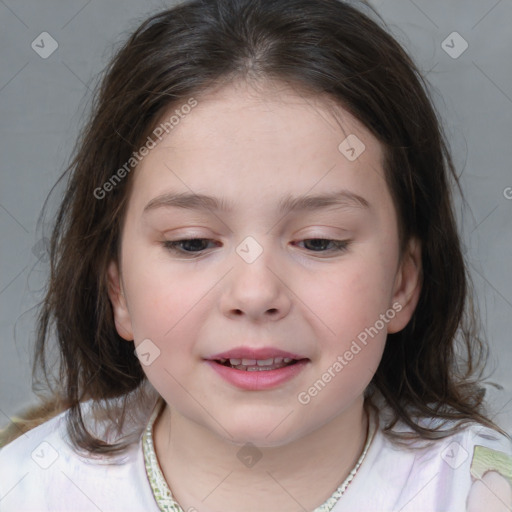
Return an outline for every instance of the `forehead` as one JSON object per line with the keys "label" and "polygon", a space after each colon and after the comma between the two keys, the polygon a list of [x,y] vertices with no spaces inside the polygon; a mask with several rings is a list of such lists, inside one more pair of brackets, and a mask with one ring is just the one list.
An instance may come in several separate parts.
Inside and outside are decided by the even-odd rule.
{"label": "forehead", "polygon": [[[197,104],[185,114],[181,112],[179,121],[143,159],[135,171],[133,193],[140,209],[157,196],[169,191],[184,193],[201,193],[223,197],[233,204],[237,199],[264,198],[281,202],[284,195],[300,195],[323,192],[345,188],[363,197],[381,195],[386,186],[382,164],[382,148],[376,138],[355,118],[325,96],[313,96],[284,84],[275,83],[261,84],[255,87],[244,82],[236,82],[194,97]],[[161,125],[180,109],[180,104],[175,104],[161,117],[157,126]]]}

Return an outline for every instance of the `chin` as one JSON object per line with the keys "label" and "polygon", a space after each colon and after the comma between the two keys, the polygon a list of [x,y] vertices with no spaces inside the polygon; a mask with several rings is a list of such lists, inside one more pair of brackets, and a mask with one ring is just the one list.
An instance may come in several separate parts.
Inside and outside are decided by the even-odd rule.
{"label": "chin", "polygon": [[243,445],[250,443],[262,448],[269,448],[283,446],[305,435],[304,424],[299,427],[292,413],[287,418],[281,409],[279,414],[266,415],[255,413],[251,415],[244,415],[244,418],[237,422],[229,421],[224,424],[232,437],[228,436],[225,431],[219,432],[225,439],[231,443],[238,445]]}

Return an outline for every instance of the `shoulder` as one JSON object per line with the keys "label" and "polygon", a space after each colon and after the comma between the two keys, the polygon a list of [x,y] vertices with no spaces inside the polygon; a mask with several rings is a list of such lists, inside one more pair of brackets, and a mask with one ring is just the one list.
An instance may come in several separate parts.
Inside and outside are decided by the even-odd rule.
{"label": "shoulder", "polygon": [[512,441],[499,433],[486,427],[473,427],[468,429],[470,452],[470,465],[471,485],[467,498],[467,512],[476,512],[484,509],[488,512],[497,512],[503,510],[512,510]]}
{"label": "shoulder", "polygon": [[[472,512],[483,508],[472,508],[471,504],[482,503],[481,499],[484,494],[487,512],[510,509],[492,508],[490,504],[495,500],[497,503],[512,499],[512,440],[497,431],[480,424],[473,422],[462,427],[455,433],[431,443],[426,448],[418,450],[411,458],[412,463],[405,494],[407,506],[404,510],[437,510],[465,511]],[[489,472],[494,472],[493,483],[494,488],[482,485],[482,478]],[[449,422],[445,428],[452,426]],[[512,506],[512,500],[507,505]]]}
{"label": "shoulder", "polygon": [[[495,511],[488,507],[468,508],[474,499],[481,499],[481,493],[475,496],[474,484],[481,484],[482,475],[492,475],[493,480],[488,486],[501,497],[500,493],[509,488],[509,476],[512,469],[512,441],[501,433],[474,422],[462,426],[450,434],[432,441],[413,441],[408,446],[396,444],[383,430],[385,417],[380,423],[364,462],[335,510],[339,512],[348,512],[352,510],[368,510],[412,512],[436,512],[447,510],[454,512]],[[427,418],[416,420],[421,426],[432,428],[439,426],[436,419]],[[399,421],[392,430],[396,432],[413,433],[410,427]],[[455,423],[450,421],[442,425],[442,430],[446,431],[454,427]],[[485,496],[486,503],[490,502],[489,496]]]}
{"label": "shoulder", "polygon": [[[65,411],[25,433],[0,449],[0,493],[2,510],[13,510],[16,503],[25,502],[29,507],[31,500],[33,508],[40,499],[44,503],[44,490],[50,486],[54,480],[56,468],[63,466],[56,463],[58,459],[70,461],[71,457],[70,450],[64,441],[63,432],[65,425]],[[35,485],[35,479],[40,483]]]}
{"label": "shoulder", "polygon": [[[150,489],[147,483],[140,442],[134,442],[123,454],[112,457],[95,456],[77,453],[70,441],[67,431],[67,417],[68,411],[64,411],[50,420],[23,434],[0,450],[0,508],[3,512],[84,510],[132,510],[132,508],[151,510]],[[84,419],[89,427],[90,416],[89,409],[86,404]]]}
{"label": "shoulder", "polygon": [[[13,469],[12,463],[18,463],[22,460],[30,459],[43,465],[49,462],[48,457],[43,461],[44,455],[51,456],[51,445],[53,445],[62,452],[65,448],[62,444],[61,432],[64,425],[64,411],[53,418],[28,431],[23,433],[18,437],[0,449],[0,475],[4,477],[6,472]],[[41,446],[41,451],[36,450]],[[1,483],[4,478],[0,478]],[[45,452],[46,446],[48,448]]]}

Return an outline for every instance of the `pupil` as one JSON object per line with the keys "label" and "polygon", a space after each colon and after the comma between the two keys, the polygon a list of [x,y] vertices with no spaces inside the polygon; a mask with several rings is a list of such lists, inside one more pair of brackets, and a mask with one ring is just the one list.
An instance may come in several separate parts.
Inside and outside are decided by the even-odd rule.
{"label": "pupil", "polygon": [[205,240],[201,239],[192,239],[184,242],[184,246],[185,250],[193,251],[196,250],[202,250],[206,247],[204,247]]}
{"label": "pupil", "polygon": [[324,239],[312,239],[305,242],[311,246],[312,251],[313,250],[325,250],[331,241]]}

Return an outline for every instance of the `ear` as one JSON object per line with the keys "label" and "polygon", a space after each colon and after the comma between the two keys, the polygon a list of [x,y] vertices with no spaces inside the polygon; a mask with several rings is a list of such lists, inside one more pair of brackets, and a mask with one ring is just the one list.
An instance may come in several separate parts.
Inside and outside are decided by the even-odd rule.
{"label": "ear", "polygon": [[389,321],[388,326],[388,333],[393,333],[398,332],[404,328],[410,320],[418,303],[422,286],[421,244],[418,239],[412,238],[409,242],[396,276],[392,302],[393,308],[397,313],[394,318]]}
{"label": "ear", "polygon": [[110,261],[107,272],[108,284],[108,295],[112,305],[116,329],[119,335],[126,340],[131,341],[134,339],[130,315],[128,310],[117,263],[114,261]]}

